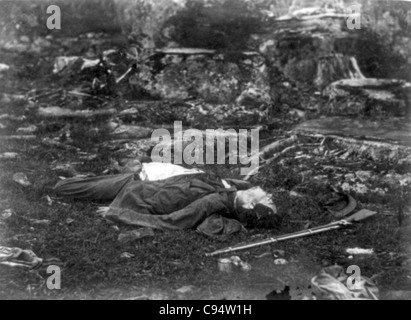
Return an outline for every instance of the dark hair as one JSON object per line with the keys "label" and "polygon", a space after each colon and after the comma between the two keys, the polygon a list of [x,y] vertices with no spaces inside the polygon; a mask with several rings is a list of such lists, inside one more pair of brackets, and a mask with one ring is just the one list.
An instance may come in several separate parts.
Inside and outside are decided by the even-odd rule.
{"label": "dark hair", "polygon": [[237,210],[240,222],[244,224],[247,228],[264,229],[276,229],[280,226],[281,222],[281,218],[279,214],[273,214],[271,209],[261,204],[257,204],[254,209],[246,209],[242,207],[237,208]]}

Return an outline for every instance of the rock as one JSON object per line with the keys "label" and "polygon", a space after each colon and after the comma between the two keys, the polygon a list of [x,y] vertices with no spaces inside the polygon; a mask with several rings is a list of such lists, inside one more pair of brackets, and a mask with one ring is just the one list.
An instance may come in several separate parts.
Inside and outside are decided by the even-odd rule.
{"label": "rock", "polygon": [[323,94],[331,99],[330,103],[327,106],[327,113],[334,115],[377,115],[383,112],[391,115],[398,116],[405,115],[408,111],[407,105],[411,98],[410,84],[402,80],[388,79],[376,79],[368,78],[366,79],[346,79],[337,81],[331,84],[324,90]]}
{"label": "rock", "polygon": [[409,154],[404,148],[411,146],[411,124],[407,121],[394,118],[388,119],[381,121],[373,121],[365,119],[354,119],[347,117],[325,117],[307,121],[297,126],[293,131],[302,134],[307,133],[327,136],[341,141],[348,145],[355,146],[359,149],[364,146],[385,150],[385,154],[381,157],[389,156],[393,150],[404,150],[405,154]]}
{"label": "rock", "polygon": [[[238,52],[235,59],[222,55],[216,54],[212,56],[206,55],[195,55],[189,56],[185,59],[171,55],[165,56],[161,61],[165,66],[160,72],[156,74],[147,66],[143,67],[138,78],[134,78],[133,85],[136,90],[143,90],[148,93],[153,97],[168,100],[185,100],[195,97],[209,103],[234,103],[241,94],[249,88],[253,88],[254,94],[245,92],[239,102],[243,102],[249,104],[259,104],[258,100],[263,101],[270,101],[270,95],[269,82],[267,72],[264,66],[264,61],[261,57],[253,55],[251,57]],[[252,95],[251,99],[246,98]],[[264,67],[259,67],[260,63]]]}
{"label": "rock", "polygon": [[156,43],[164,41],[164,37],[162,29],[166,21],[180,10],[184,8],[187,0],[175,0],[171,1],[167,0],[114,0],[117,14],[123,31],[127,36],[131,34],[135,35],[139,35],[138,39],[143,48],[147,49],[156,47]]}
{"label": "rock", "polygon": [[355,174],[358,179],[362,182],[371,182],[374,178],[374,173],[371,171],[357,171]]}
{"label": "rock", "polygon": [[275,259],[274,262],[275,265],[287,265],[288,263],[288,261],[284,259]]}
{"label": "rock", "polygon": [[4,221],[12,217],[13,215],[13,211],[10,209],[8,209],[4,211],[3,212],[0,217],[1,220]]}
{"label": "rock", "polygon": [[145,229],[140,229],[121,233],[118,238],[118,241],[122,243],[122,244],[126,244],[137,240],[149,237],[154,237],[154,230],[150,228],[143,228]]}
{"label": "rock", "polygon": [[120,126],[119,123],[112,121],[111,121],[106,124],[106,128],[110,131],[113,131]]}
{"label": "rock", "polygon": [[118,139],[142,139],[150,137],[153,131],[153,129],[136,126],[129,126],[123,125],[116,128],[112,134],[112,136],[113,136]]}
{"label": "rock", "polygon": [[62,175],[69,177],[73,177],[77,175],[78,175],[78,173],[72,164],[57,164],[50,169],[57,172],[55,173],[61,176]]}
{"label": "rock", "polygon": [[28,180],[27,176],[23,173],[17,173],[13,175],[13,181],[14,181],[20,185],[24,187],[28,187],[32,185],[30,181]]}
{"label": "rock", "polygon": [[28,135],[34,134],[38,129],[35,125],[31,125],[27,127],[22,127],[17,129],[17,134]]}
{"label": "rock", "polygon": [[269,106],[272,101],[271,97],[267,91],[254,87],[250,87],[250,88],[245,89],[237,99],[236,102],[239,106],[243,106],[249,108],[259,108],[263,106]]}
{"label": "rock", "polygon": [[282,87],[284,79],[300,87],[309,87],[321,90],[333,82],[343,78],[364,78],[354,57],[341,52],[337,45],[345,39],[353,40],[358,36],[343,31],[346,24],[346,16],[327,16],[321,17],[309,15],[303,19],[299,20],[293,18],[273,21],[267,31],[256,35],[254,41],[259,44],[260,52],[267,60],[267,65],[275,89]]}
{"label": "rock", "polygon": [[306,112],[298,109],[296,109],[294,108],[289,111],[290,116],[291,115],[299,118],[305,118],[306,116]]}
{"label": "rock", "polygon": [[411,155],[407,156],[406,158],[399,160],[398,164],[401,165],[411,165]]}

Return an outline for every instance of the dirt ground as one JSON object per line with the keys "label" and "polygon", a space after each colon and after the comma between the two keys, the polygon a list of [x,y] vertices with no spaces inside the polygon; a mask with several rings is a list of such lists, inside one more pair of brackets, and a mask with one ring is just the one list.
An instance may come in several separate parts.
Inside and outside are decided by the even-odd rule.
{"label": "dirt ground", "polygon": [[[314,138],[305,138],[299,152],[263,168],[251,181],[273,192],[278,209],[284,218],[278,230],[252,230],[225,240],[212,240],[193,231],[171,232],[155,232],[154,236],[123,245],[118,240],[119,232],[130,229],[109,223],[96,214],[98,203],[74,202],[54,197],[53,188],[60,178],[80,173],[92,173],[98,175],[113,171],[113,161],[120,156],[106,142],[111,139],[107,130],[108,117],[82,119],[70,118],[44,118],[37,114],[38,107],[63,106],[78,110],[89,108],[113,107],[119,110],[128,109],[133,102],[126,102],[120,98],[87,99],[68,95],[46,95],[67,87],[67,83],[52,72],[54,57],[62,53],[58,44],[38,53],[0,50],[0,62],[10,66],[10,70],[1,74],[0,91],[3,96],[0,106],[2,117],[0,153],[14,152],[20,155],[15,160],[0,160],[0,213],[10,209],[13,214],[10,218],[0,220],[0,245],[32,250],[46,262],[39,270],[14,269],[0,266],[0,299],[7,299],[203,299],[266,299],[269,293],[290,286],[294,295],[296,287],[309,287],[311,279],[325,266],[340,265],[345,269],[352,265],[360,266],[362,275],[371,278],[379,288],[382,299],[403,299],[411,290],[409,223],[410,214],[408,185],[399,185],[382,180],[389,174],[405,175],[409,173],[410,165],[403,162],[373,159],[366,156],[334,156],[340,147]],[[218,257],[206,257],[204,253],[239,244],[297,231],[333,221],[333,217],[320,203],[321,198],[333,187],[344,186],[358,200],[358,209],[365,208],[379,213],[372,219],[349,228],[237,253],[240,258],[252,266],[249,272],[238,271],[228,274],[218,271]],[[262,146],[288,135],[292,121],[284,114],[284,121],[279,117],[276,128],[265,128],[260,137]],[[61,290],[48,290],[45,284],[47,265],[58,264],[62,270]],[[16,135],[18,127],[37,126],[34,140],[5,140],[6,136]],[[204,168],[225,177],[239,178],[238,166],[205,166]],[[355,247],[374,249],[373,255],[351,257],[344,250]],[[13,175],[18,172],[25,173],[32,186],[24,187],[13,181]],[[272,250],[284,251],[279,255],[287,261],[287,265],[276,265]],[[364,184],[368,191],[356,192],[361,176],[360,172],[368,172]],[[28,91],[38,97],[31,102],[14,96],[8,98],[4,95],[27,95]],[[147,127],[154,126],[146,120],[136,119],[133,123]],[[76,54],[77,47],[65,48],[65,55]],[[45,143],[51,139],[61,144]],[[125,259],[123,253],[129,253],[131,257]],[[48,223],[35,223],[44,220]]]}

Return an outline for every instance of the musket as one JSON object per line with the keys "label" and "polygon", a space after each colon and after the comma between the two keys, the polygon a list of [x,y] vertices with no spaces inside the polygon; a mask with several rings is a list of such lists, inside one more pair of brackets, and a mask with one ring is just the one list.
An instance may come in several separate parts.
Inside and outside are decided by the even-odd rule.
{"label": "musket", "polygon": [[271,238],[256,242],[252,243],[228,248],[220,250],[210,253],[206,253],[206,256],[210,257],[222,254],[246,250],[261,246],[275,243],[288,240],[295,239],[311,235],[319,234],[325,232],[338,229],[352,225],[353,223],[357,223],[367,219],[377,214],[378,213],[368,210],[362,210],[345,219],[338,221],[322,226],[301,231],[294,233]]}

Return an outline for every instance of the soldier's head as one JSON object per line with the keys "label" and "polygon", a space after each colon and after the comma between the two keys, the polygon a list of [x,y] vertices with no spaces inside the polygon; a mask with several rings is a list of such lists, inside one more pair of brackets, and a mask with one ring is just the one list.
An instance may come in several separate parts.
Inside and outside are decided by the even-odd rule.
{"label": "soldier's head", "polygon": [[272,199],[272,195],[268,193],[259,187],[255,187],[244,191],[238,191],[237,194],[236,207],[240,220],[247,225],[252,225],[253,227],[270,228],[278,226],[279,222],[279,216],[277,212],[277,209]]}

